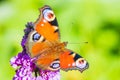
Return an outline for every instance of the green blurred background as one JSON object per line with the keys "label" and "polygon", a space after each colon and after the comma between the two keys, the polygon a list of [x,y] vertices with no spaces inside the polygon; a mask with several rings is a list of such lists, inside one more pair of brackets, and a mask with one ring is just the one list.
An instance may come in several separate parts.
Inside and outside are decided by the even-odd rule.
{"label": "green blurred background", "polygon": [[[71,71],[67,72],[61,71],[61,80],[120,80],[120,0],[0,0],[0,80],[11,80],[15,73],[15,70],[10,66],[9,62],[10,58],[16,55],[17,55],[17,53],[22,51],[21,44],[20,46],[21,40],[24,34],[23,29],[25,28],[25,24],[30,21],[35,22],[38,17],[39,13],[38,8],[42,7],[43,5],[47,5],[51,6],[55,13],[57,17],[59,25],[61,36],[61,41],[68,41],[68,48],[76,52],[81,54],[83,57],[87,59],[90,65],[89,69],[81,73],[78,71]],[[84,42],[88,42],[87,44]]]}

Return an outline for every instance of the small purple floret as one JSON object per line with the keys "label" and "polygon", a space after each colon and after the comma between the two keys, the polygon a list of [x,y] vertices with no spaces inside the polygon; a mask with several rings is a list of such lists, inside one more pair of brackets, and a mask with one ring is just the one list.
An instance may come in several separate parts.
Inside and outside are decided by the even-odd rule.
{"label": "small purple floret", "polygon": [[38,69],[34,62],[33,63],[34,59],[30,58],[30,57],[27,53],[25,46],[26,41],[29,33],[33,30],[33,26],[34,26],[32,22],[29,23],[27,23],[26,27],[25,31],[24,29],[25,35],[23,37],[22,42],[21,40],[21,45],[23,49],[23,51],[17,54],[19,55],[16,56],[11,58],[10,63],[12,67],[16,69],[16,73],[13,78],[13,80],[60,80],[60,72],[59,70],[55,71],[42,70],[40,69],[37,71],[41,74],[37,76],[35,76],[35,70]]}

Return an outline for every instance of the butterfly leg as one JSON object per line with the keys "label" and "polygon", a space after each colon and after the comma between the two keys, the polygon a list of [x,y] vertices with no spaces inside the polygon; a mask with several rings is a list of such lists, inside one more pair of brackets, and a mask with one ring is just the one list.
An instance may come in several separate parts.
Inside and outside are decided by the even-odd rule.
{"label": "butterfly leg", "polygon": [[33,71],[35,72],[35,77],[40,76],[40,72],[39,68],[37,68]]}

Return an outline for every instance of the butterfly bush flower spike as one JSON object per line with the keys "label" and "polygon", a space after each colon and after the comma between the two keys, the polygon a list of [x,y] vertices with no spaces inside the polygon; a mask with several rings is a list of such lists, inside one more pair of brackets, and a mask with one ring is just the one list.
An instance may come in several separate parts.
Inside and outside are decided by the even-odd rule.
{"label": "butterfly bush flower spike", "polygon": [[37,76],[35,76],[35,70],[37,69],[37,65],[36,67],[35,63],[33,63],[34,59],[30,58],[31,57],[27,54],[25,46],[25,43],[29,33],[31,32],[33,24],[31,21],[30,24],[29,22],[26,26],[26,29],[24,30],[25,34],[23,37],[21,44],[23,49],[22,53],[21,51],[17,56],[11,58],[10,63],[12,67],[16,69],[16,73],[13,78],[13,80],[60,80],[60,71],[58,70],[53,72],[53,71],[42,70],[40,69],[37,71],[41,74]]}

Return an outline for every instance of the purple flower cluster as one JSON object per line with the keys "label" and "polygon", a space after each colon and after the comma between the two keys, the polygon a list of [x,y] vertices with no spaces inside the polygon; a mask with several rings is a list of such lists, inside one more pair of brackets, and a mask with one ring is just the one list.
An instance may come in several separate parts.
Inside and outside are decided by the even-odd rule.
{"label": "purple flower cluster", "polygon": [[20,67],[16,70],[16,74],[13,79],[14,80],[35,80],[35,78],[36,77],[32,76],[32,72],[34,71],[35,67],[36,67],[34,63],[32,63],[32,59],[30,59],[30,58],[26,53],[22,52],[23,53],[20,53],[16,56],[12,58],[11,58],[10,62],[13,68],[17,68],[18,66]]}
{"label": "purple flower cluster", "polygon": [[[25,46],[26,40],[28,36],[28,35],[31,31],[32,29],[33,31],[33,25],[34,27],[33,23],[29,22],[31,23],[29,23],[26,25],[26,29],[24,30],[25,34],[23,37],[21,44],[23,49],[22,53],[21,51],[17,56],[11,58],[10,63],[12,67],[16,69],[16,73],[13,78],[13,80],[60,80],[60,72],[59,70],[57,71],[40,70],[42,69],[38,68],[37,67],[33,61],[35,60],[31,58],[30,57],[27,53]],[[35,76],[35,72],[37,68],[37,71],[39,74],[38,76]]]}

